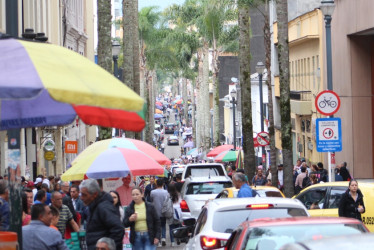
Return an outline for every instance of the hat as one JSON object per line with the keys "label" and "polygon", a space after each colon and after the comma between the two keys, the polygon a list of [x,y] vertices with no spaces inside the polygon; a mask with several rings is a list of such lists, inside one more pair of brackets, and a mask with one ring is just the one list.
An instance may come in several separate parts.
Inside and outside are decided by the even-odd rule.
{"label": "hat", "polygon": [[28,181],[27,186],[27,188],[33,188],[34,186],[34,182],[30,181]]}
{"label": "hat", "polygon": [[37,179],[36,177],[35,184],[35,185],[42,182],[42,178],[38,177]]}

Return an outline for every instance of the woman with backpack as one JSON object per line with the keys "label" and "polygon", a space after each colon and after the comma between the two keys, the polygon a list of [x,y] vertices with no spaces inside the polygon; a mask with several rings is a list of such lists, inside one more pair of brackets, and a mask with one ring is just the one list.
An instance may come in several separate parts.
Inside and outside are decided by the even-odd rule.
{"label": "woman with backpack", "polygon": [[172,232],[172,230],[176,228],[181,227],[181,220],[182,222],[180,205],[181,199],[180,195],[178,192],[174,183],[170,183],[168,187],[168,191],[172,202],[173,204],[173,215],[172,217],[167,219],[167,223],[169,224],[169,228],[171,244],[172,247],[175,246],[174,238]]}

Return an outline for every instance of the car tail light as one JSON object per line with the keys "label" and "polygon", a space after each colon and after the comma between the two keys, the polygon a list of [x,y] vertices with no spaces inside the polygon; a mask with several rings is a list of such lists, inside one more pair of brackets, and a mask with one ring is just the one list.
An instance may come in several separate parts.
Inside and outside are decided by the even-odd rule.
{"label": "car tail light", "polygon": [[214,237],[202,236],[201,235],[200,240],[201,248],[203,249],[207,249],[207,250],[211,249],[215,249],[224,247],[227,241],[228,240],[223,239],[219,239]]}
{"label": "car tail light", "polygon": [[245,207],[252,209],[267,209],[272,208],[275,206],[272,204],[250,204],[252,205],[248,205]]}
{"label": "car tail light", "polygon": [[180,209],[181,207],[182,212],[190,212],[189,208],[186,201],[184,200],[182,200],[180,204]]}

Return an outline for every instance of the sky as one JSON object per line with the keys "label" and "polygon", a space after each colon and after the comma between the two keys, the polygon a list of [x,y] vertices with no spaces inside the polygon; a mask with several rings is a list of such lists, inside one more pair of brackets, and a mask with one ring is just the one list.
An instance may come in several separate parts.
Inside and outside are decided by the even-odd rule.
{"label": "sky", "polygon": [[165,9],[167,7],[173,4],[183,5],[182,4],[186,1],[184,0],[138,0],[138,4],[139,10],[143,8],[144,7],[155,6],[159,6],[159,11],[161,11]]}

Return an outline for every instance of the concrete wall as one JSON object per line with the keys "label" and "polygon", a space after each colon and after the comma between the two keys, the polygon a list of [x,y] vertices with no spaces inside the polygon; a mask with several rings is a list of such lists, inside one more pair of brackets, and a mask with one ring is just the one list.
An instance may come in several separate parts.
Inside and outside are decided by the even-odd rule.
{"label": "concrete wall", "polygon": [[337,162],[346,161],[355,178],[373,178],[373,133],[372,114],[373,108],[372,97],[372,62],[371,64],[373,38],[374,18],[372,11],[374,8],[374,1],[370,0],[351,1],[349,0],[334,1],[336,5],[332,21],[332,45],[333,67],[333,81],[334,91],[338,93],[341,98],[341,107],[336,117],[342,117],[343,147],[343,151],[336,155]]}

